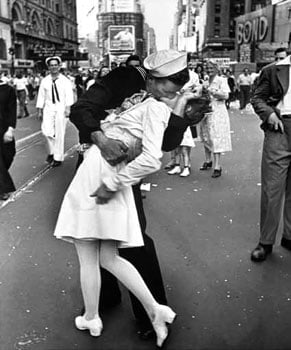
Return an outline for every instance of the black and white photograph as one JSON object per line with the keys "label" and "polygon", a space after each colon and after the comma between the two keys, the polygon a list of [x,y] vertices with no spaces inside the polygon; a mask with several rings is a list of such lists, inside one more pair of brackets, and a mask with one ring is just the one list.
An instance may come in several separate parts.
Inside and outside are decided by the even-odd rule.
{"label": "black and white photograph", "polygon": [[0,350],[291,350],[291,0],[0,0]]}

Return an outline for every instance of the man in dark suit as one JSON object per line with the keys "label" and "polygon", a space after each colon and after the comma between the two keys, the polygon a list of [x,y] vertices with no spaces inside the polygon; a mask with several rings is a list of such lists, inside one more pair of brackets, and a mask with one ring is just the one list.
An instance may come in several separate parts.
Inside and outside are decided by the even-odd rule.
{"label": "man in dark suit", "polygon": [[16,115],[17,107],[16,94],[15,89],[0,78],[0,201],[5,200],[9,198],[11,192],[15,191],[14,183],[9,173],[9,169],[13,161],[16,152],[15,147],[14,131],[16,126]]}
{"label": "man in dark suit", "polygon": [[[122,144],[115,140],[107,139],[102,133],[100,126],[100,121],[105,118],[108,113],[106,111],[120,106],[124,99],[145,88],[146,71],[139,67],[118,67],[112,71],[102,79],[102,82],[97,82],[93,85],[79,99],[71,108],[71,112],[70,119],[75,125],[79,131],[79,137],[82,149],[84,150],[89,147],[92,142],[96,143],[100,149],[103,156],[110,164],[115,165],[126,158],[126,149],[122,149]],[[153,240],[146,233],[146,221],[139,184],[132,187],[139,219],[144,240],[144,247],[124,249],[120,250],[120,255],[132,263],[140,273],[151,291],[158,302],[162,304],[167,304],[166,296],[158,260]],[[164,135],[163,146],[163,151],[169,151],[177,147],[180,143],[183,137],[184,132],[189,124],[182,118],[176,115],[172,114],[167,128]],[[101,271],[102,284],[100,300],[100,307],[112,306],[120,302],[121,297],[119,288],[116,279],[110,274],[104,270]],[[154,334],[151,323],[145,311],[139,301],[131,294],[131,299],[134,313],[139,325],[139,333],[142,338],[146,339]],[[82,154],[78,162],[82,162]]]}
{"label": "man in dark suit", "polygon": [[283,217],[283,236],[281,240],[281,246],[291,251],[291,86],[290,82],[291,62],[291,56],[287,56],[286,58],[264,68],[258,80],[252,101],[253,106],[256,112],[262,120],[262,128],[265,134],[262,157],[261,176],[261,204],[260,237],[259,243],[251,254],[251,259],[256,262],[264,261],[272,251],[280,221],[282,212],[282,204],[284,200]]}

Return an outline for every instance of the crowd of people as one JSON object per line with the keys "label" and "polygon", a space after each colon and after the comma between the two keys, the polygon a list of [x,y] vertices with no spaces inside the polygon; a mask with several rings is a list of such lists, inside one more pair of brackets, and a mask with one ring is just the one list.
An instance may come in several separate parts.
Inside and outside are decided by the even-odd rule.
{"label": "crowd of people", "polygon": [[46,160],[53,167],[60,166],[64,159],[64,144],[66,125],[69,118],[79,132],[79,156],[74,177],[65,194],[54,231],[54,236],[74,244],[80,264],[80,281],[84,305],[83,313],[75,318],[75,327],[80,330],[88,330],[92,336],[99,337],[104,329],[99,310],[121,303],[121,296],[118,281],[122,282],[130,292],[133,310],[139,326],[139,335],[143,340],[156,336],[156,345],[161,348],[168,336],[168,325],[174,322],[176,314],[168,305],[154,242],[146,233],[146,221],[140,187],[141,180],[160,169],[163,152],[171,152],[171,161],[166,166],[169,175],[178,174],[183,177],[191,175],[191,150],[195,145],[195,140],[199,136],[204,147],[205,160],[199,169],[203,172],[213,168],[212,179],[222,176],[221,154],[232,150],[228,109],[239,94],[240,108],[242,112],[250,101],[261,120],[265,136],[262,157],[261,229],[259,243],[251,254],[251,259],[256,262],[264,261],[272,251],[284,203],[283,218],[284,229],[281,245],[291,251],[291,182],[290,178],[291,140],[290,55],[278,51],[278,60],[264,68],[259,76],[251,75],[246,67],[236,80],[230,70],[221,70],[215,60],[209,59],[202,64],[187,61],[187,55],[174,50],[162,50],[148,56],[143,63],[137,55],[132,55],[120,66],[106,66],[87,75],[81,70],[73,79],[61,69],[62,60],[57,56],[46,58],[48,73],[40,79],[36,89],[31,79],[31,91],[28,87],[29,80],[20,76],[6,81],[3,75],[0,81],[1,150],[0,161],[0,189],[1,199],[6,199],[15,189],[8,170],[15,154],[16,98],[18,98],[21,118],[30,113],[19,103],[37,93],[36,105],[42,124],[41,129],[45,137],[48,151]]}
{"label": "crowd of people", "polygon": [[[1,103],[0,124],[2,143],[4,137],[4,142],[1,147],[0,172],[0,200],[7,200],[15,189],[12,178],[9,173],[9,169],[16,153],[14,135],[17,119],[25,118],[30,116],[29,106],[28,102],[35,103],[38,110],[37,117],[42,120],[42,124],[41,129],[46,141],[48,153],[45,160],[54,167],[60,166],[64,158],[64,150],[65,132],[70,110],[70,106],[93,85],[96,81],[100,81],[112,70],[119,66],[113,61],[110,66],[102,65],[99,70],[80,68],[76,73],[63,69],[61,59],[57,56],[55,60],[46,60],[47,70],[41,73],[35,73],[28,71],[25,75],[22,71],[18,71],[13,75],[5,73],[0,73],[0,97]],[[141,66],[141,59],[136,55],[130,55],[126,61],[119,64],[120,67],[133,66]],[[51,96],[51,85],[53,82],[53,93]]]}

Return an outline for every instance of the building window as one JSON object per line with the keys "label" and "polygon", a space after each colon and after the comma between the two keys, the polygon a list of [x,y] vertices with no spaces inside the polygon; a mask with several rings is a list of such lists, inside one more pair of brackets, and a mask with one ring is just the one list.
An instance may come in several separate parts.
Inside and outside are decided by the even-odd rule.
{"label": "building window", "polygon": [[215,18],[214,22],[215,26],[220,26],[220,17],[215,17]]}
{"label": "building window", "polygon": [[6,43],[4,39],[0,38],[0,59],[6,60],[7,58],[7,50]]}
{"label": "building window", "polygon": [[51,19],[50,18],[47,22],[47,33],[50,35],[54,35],[54,27],[53,23]]}
{"label": "building window", "polygon": [[40,25],[40,20],[37,14],[36,13],[35,11],[32,15],[31,22],[32,29],[35,31],[39,31],[41,26]]}
{"label": "building window", "polygon": [[214,31],[214,37],[220,37],[220,28],[215,28]]}
{"label": "building window", "polygon": [[220,13],[221,11],[221,4],[220,3],[216,3],[215,6],[215,13]]}
{"label": "building window", "polygon": [[288,8],[288,19],[291,19],[291,8]]}
{"label": "building window", "polygon": [[56,12],[59,12],[59,4],[55,4],[55,8]]}

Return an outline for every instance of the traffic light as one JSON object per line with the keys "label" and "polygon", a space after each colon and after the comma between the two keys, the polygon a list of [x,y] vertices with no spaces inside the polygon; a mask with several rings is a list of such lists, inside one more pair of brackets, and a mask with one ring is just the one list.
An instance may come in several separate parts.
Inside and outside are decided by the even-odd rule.
{"label": "traffic light", "polygon": [[15,49],[12,47],[11,46],[8,50],[8,52],[10,55],[14,55],[15,53]]}

